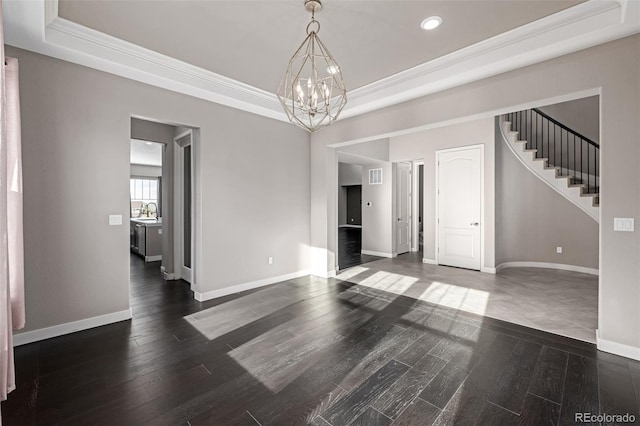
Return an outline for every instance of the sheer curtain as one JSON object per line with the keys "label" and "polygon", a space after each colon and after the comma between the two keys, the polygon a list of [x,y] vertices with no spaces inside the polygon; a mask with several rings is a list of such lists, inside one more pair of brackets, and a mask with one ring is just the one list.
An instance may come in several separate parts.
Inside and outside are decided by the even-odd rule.
{"label": "sheer curtain", "polygon": [[[5,400],[7,396],[15,387],[12,334],[14,330],[24,327],[25,320],[24,305],[24,279],[22,203],[23,199],[22,188],[21,154],[18,71],[18,61],[13,58],[5,58],[4,51],[3,31],[0,31],[0,66],[0,90],[0,400]],[[0,5],[0,24],[3,12]]]}

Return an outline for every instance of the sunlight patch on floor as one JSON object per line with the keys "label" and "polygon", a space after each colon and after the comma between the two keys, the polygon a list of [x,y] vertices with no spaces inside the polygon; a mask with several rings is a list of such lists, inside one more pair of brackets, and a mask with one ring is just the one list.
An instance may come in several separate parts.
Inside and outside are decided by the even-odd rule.
{"label": "sunlight patch on floor", "polygon": [[448,307],[482,315],[485,314],[490,295],[487,291],[478,290],[435,281],[417,298],[421,300]]}
{"label": "sunlight patch on floor", "polygon": [[336,278],[342,280],[348,280],[360,274],[369,270],[369,268],[361,267],[357,266],[348,269],[336,275]]}
{"label": "sunlight patch on floor", "polygon": [[418,281],[418,278],[387,272],[380,271],[358,283],[358,284],[400,295],[403,295],[412,285]]}

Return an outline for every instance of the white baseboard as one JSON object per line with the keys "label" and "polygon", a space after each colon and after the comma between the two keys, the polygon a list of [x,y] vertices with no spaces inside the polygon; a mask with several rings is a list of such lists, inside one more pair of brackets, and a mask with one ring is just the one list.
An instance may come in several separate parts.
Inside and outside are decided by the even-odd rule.
{"label": "white baseboard", "polygon": [[438,262],[434,259],[422,258],[422,262],[426,264],[437,265],[438,265]]}
{"label": "white baseboard", "polygon": [[482,266],[481,268],[481,272],[485,273],[496,274],[497,270],[498,269],[494,267],[490,267]]}
{"label": "white baseboard", "polygon": [[89,318],[40,329],[17,334],[13,335],[13,345],[18,346],[47,339],[97,327],[131,319],[133,314],[130,309],[121,311]]}
{"label": "white baseboard", "polygon": [[596,330],[596,336],[597,346],[598,350],[640,361],[640,348],[618,343],[606,340],[601,338],[600,335],[599,330]]}
{"label": "white baseboard", "polygon": [[149,262],[158,261],[162,260],[162,255],[156,255],[154,256],[145,256],[145,262]]}
{"label": "white baseboard", "polygon": [[397,254],[393,253],[389,253],[381,252],[366,250],[361,250],[361,254],[375,256],[389,258],[393,258],[397,257]]}
{"label": "white baseboard", "polygon": [[543,268],[572,271],[584,273],[594,275],[599,275],[599,270],[597,269],[590,268],[572,265],[538,262],[506,262],[501,264],[496,267],[496,271],[498,272],[503,269],[507,268],[520,267]]}
{"label": "white baseboard", "polygon": [[310,275],[310,270],[303,270],[292,273],[278,276],[255,281],[240,284],[220,289],[202,293],[196,292],[194,290],[194,296],[196,300],[201,302],[253,289],[308,275]]}

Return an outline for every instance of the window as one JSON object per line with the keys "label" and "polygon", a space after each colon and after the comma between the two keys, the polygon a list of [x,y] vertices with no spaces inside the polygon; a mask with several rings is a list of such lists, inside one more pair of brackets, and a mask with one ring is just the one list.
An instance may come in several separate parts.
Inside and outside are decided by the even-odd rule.
{"label": "window", "polygon": [[159,217],[159,202],[161,189],[160,178],[130,178],[131,217],[139,217],[144,216]]}

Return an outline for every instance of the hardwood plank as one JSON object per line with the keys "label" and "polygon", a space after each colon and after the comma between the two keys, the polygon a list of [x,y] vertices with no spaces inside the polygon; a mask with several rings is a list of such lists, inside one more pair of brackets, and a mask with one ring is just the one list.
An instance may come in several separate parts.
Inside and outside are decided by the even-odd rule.
{"label": "hardwood plank", "polygon": [[354,426],[387,426],[391,424],[392,420],[381,413],[377,411],[371,407],[369,407],[349,425]]}
{"label": "hardwood plank", "polygon": [[560,414],[560,405],[548,400],[546,400],[532,394],[528,394],[525,400],[524,407],[517,424],[523,426],[557,425]]}
{"label": "hardwood plank", "polygon": [[[395,419],[403,412],[445,365],[446,361],[426,354],[422,371],[414,368],[409,371],[396,382],[387,389],[372,405],[375,408],[390,418]],[[431,364],[427,367],[427,360]]]}
{"label": "hardwood plank", "polygon": [[541,348],[539,344],[530,342],[520,341],[515,348],[511,358],[505,366],[488,398],[488,401],[515,413],[520,414],[533,374]]}
{"label": "hardwood plank", "polygon": [[441,339],[441,337],[431,333],[427,332],[411,345],[395,357],[395,359],[408,365],[412,366],[420,359],[437,345]]}
{"label": "hardwood plank", "polygon": [[[499,407],[491,403],[486,402],[479,416],[475,425],[482,426],[513,426],[518,425],[519,420],[519,416],[501,407]],[[453,425],[457,423],[441,423],[444,424],[449,424]],[[541,423],[535,426],[543,426]]]}
{"label": "hardwood plank", "polygon": [[251,412],[254,416],[263,426],[288,424],[289,425],[305,425],[314,420],[337,401],[346,396],[347,392],[343,389],[319,377],[309,377],[305,375],[281,392],[261,400],[251,408]]}
{"label": "hardwood plank", "polygon": [[376,342],[375,338],[369,341],[370,345],[366,353],[353,368],[350,369],[341,379],[338,384],[348,390],[353,389],[368,378],[374,372],[384,365],[396,355],[420,337],[422,332],[412,329],[403,329],[393,325],[393,328],[383,336],[379,336]]}
{"label": "hardwood plank", "polygon": [[469,370],[457,367],[450,367],[448,365],[443,368],[420,394],[419,397],[428,402],[441,409],[443,409],[469,374]]}
{"label": "hardwood plank", "polygon": [[566,352],[560,351],[546,346],[542,348],[529,388],[529,392],[536,395],[559,404],[562,402],[562,395],[566,372],[568,356]]}
{"label": "hardwood plank", "polygon": [[628,365],[634,388],[637,404],[638,409],[640,410],[640,362],[636,361],[628,360]]}
{"label": "hardwood plank", "polygon": [[[614,414],[630,414],[640,421],[640,416],[637,401],[635,397],[632,379],[627,363],[616,364],[604,361],[598,361],[599,413]],[[602,425],[614,425],[615,421],[610,422],[606,421]]]}
{"label": "hardwood plank", "polygon": [[592,359],[572,354],[569,354],[561,410],[561,414],[559,424],[564,425],[575,424],[575,413],[599,413],[597,362]]}
{"label": "hardwood plank", "polygon": [[373,401],[404,374],[405,374],[409,367],[392,359],[385,365],[373,374],[364,382],[327,410],[322,416],[326,420],[331,424],[336,425],[345,425],[352,422],[368,408],[369,404]]}
{"label": "hardwood plank", "polygon": [[417,425],[426,426],[431,426],[441,413],[440,409],[419,398],[415,398],[411,403],[393,423],[393,426],[413,426]]}
{"label": "hardwood plank", "polygon": [[487,403],[487,398],[495,383],[495,377],[491,376],[487,377],[475,369],[465,380],[448,402],[444,409],[445,412],[439,422],[455,424],[475,424],[483,409]]}

